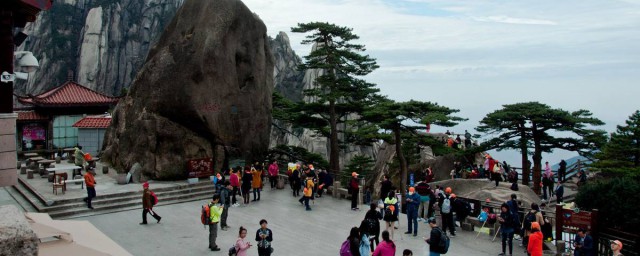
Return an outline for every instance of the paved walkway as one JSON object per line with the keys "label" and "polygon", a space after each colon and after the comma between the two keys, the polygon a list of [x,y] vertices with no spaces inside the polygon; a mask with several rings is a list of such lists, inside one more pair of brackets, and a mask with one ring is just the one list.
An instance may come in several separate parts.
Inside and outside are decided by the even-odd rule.
{"label": "paved walkway", "polygon": [[[262,200],[246,206],[235,207],[230,209],[229,224],[231,228],[227,231],[219,231],[218,244],[223,250],[219,252],[211,252],[208,248],[208,230],[203,228],[200,222],[200,208],[205,202],[192,202],[156,207],[155,211],[163,217],[161,224],[151,221],[149,225],[140,226],[142,210],[129,211],[81,218],[90,222],[131,253],[135,255],[227,255],[226,251],[236,240],[239,225],[248,229],[248,239],[254,244],[255,232],[259,227],[259,219],[268,219],[270,229],[274,232],[274,255],[293,256],[297,255],[316,256],[338,255],[340,245],[347,237],[352,226],[358,226],[366,211],[350,211],[350,201],[324,197],[316,200],[315,204],[311,205],[313,211],[306,211],[291,194],[289,190],[271,190],[267,188],[262,194]],[[486,233],[474,240],[476,233],[458,230],[458,237],[452,238],[451,249],[447,255],[496,255],[501,252],[499,238],[494,243]],[[405,215],[401,215],[401,227],[395,232],[396,255],[402,255],[402,250],[411,249],[415,255],[427,255],[428,246],[420,237],[428,236],[429,226],[420,222],[418,237],[404,235],[406,224]],[[524,255],[522,248],[516,245],[520,242],[515,240],[514,255]],[[254,246],[247,254],[251,256],[257,255],[257,250]]]}

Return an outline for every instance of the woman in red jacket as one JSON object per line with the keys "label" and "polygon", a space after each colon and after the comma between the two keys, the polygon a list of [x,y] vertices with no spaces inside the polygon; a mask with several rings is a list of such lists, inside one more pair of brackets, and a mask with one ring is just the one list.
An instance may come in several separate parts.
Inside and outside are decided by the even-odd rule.
{"label": "woman in red jacket", "polygon": [[543,255],[542,251],[543,241],[543,235],[540,231],[540,226],[538,222],[533,222],[531,225],[531,232],[532,232],[529,237],[529,242],[527,248],[529,255],[534,256],[541,256]]}

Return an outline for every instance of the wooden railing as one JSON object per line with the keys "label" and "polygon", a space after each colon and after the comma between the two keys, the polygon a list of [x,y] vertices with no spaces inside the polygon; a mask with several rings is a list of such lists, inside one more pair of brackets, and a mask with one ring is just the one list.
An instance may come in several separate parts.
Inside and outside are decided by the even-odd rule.
{"label": "wooden railing", "polygon": [[[579,160],[578,161],[572,164],[567,166],[566,168],[564,180],[569,180],[575,176],[578,175],[579,171],[585,168],[585,167],[584,163]],[[523,177],[522,171],[523,167],[518,167],[510,166],[510,168],[514,169],[517,171],[518,175],[518,180],[521,181]],[[530,170],[529,176],[529,180],[532,181],[533,179],[533,165]],[[558,170],[552,170],[555,176],[556,180],[559,178],[558,175]],[[540,171],[544,172],[544,169]],[[521,170],[519,171],[516,170]]]}

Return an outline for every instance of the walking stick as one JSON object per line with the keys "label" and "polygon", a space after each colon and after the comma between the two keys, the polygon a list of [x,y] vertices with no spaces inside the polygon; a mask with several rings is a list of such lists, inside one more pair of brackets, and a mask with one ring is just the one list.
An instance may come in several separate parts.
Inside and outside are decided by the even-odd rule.
{"label": "walking stick", "polygon": [[474,240],[478,238],[487,221],[485,220],[482,225],[479,231],[478,232],[478,233],[474,239]]}
{"label": "walking stick", "polygon": [[495,240],[497,236],[497,235],[500,231],[501,226],[500,225],[494,236],[492,240],[492,242],[495,241]]}

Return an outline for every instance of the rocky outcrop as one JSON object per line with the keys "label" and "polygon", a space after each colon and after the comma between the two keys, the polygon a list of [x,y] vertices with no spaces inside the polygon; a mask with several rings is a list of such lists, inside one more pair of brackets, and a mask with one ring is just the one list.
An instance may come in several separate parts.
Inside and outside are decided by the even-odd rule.
{"label": "rocky outcrop", "polygon": [[24,214],[13,205],[8,205],[4,206],[0,206],[0,227],[0,255],[38,255],[38,244],[39,240],[24,216]]}
{"label": "rocky outcrop", "polygon": [[149,177],[160,179],[177,179],[186,177],[185,167],[186,160],[205,157],[215,159],[215,169],[222,168],[223,161],[236,158],[252,161],[261,159],[268,147],[271,119],[271,97],[273,89],[273,75],[274,65],[268,43],[265,25],[242,2],[235,0],[213,0],[209,1],[187,0],[180,9],[148,56],[144,66],[134,81],[128,94],[116,107],[111,124],[105,136],[104,158],[117,168],[128,169],[136,162],[141,163],[143,174]]}
{"label": "rocky outcrop", "polygon": [[22,82],[16,84],[16,94],[37,94],[51,88],[63,84],[68,78],[70,73],[75,76],[75,80],[85,86],[108,95],[119,96],[124,88],[128,87],[142,65],[151,46],[155,43],[166,26],[184,0],[115,0],[103,1],[81,0],[55,1],[51,9],[41,13],[36,22],[28,24],[24,31],[30,36],[19,49],[32,51],[40,62],[40,70],[32,74],[28,83]]}

